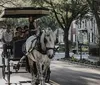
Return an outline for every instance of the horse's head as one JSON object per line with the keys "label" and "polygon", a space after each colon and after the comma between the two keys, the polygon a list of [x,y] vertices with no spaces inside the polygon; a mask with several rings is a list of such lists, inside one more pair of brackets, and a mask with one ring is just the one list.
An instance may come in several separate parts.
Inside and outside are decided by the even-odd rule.
{"label": "horse's head", "polygon": [[45,42],[42,42],[45,44],[41,46],[43,47],[41,48],[45,49],[46,52],[50,59],[54,57],[55,46],[56,38],[56,37],[53,31],[51,30],[47,30],[49,31],[45,31],[44,34],[44,38],[41,40]]}

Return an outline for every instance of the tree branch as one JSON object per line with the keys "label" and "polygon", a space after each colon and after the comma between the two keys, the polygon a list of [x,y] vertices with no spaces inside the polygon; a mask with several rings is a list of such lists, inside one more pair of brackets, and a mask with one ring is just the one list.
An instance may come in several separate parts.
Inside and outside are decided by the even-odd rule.
{"label": "tree branch", "polygon": [[0,7],[7,8],[3,5],[0,5]]}
{"label": "tree branch", "polygon": [[53,11],[58,22],[62,29],[64,30],[64,27],[60,21],[57,15],[57,12],[56,12],[54,7],[52,1],[50,0],[50,5],[52,6],[53,10]]}
{"label": "tree branch", "polygon": [[5,8],[7,7],[3,6],[8,3],[10,3],[15,6],[16,6],[16,7],[20,5],[14,3],[12,0],[9,0],[5,2],[3,1],[2,0],[3,4],[0,5]]}

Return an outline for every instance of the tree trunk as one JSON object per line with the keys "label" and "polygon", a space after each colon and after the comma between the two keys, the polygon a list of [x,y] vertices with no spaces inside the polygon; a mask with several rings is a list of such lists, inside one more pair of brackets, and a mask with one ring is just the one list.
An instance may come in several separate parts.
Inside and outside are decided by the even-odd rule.
{"label": "tree trunk", "polygon": [[64,37],[65,49],[65,58],[68,59],[69,57],[69,39],[68,41],[69,31],[65,29],[68,29],[66,28],[65,27],[64,33]]}

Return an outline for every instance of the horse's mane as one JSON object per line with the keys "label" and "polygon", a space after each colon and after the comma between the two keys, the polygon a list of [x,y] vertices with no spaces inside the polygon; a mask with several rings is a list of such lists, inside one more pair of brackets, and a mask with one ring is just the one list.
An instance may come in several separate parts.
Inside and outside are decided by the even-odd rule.
{"label": "horse's mane", "polygon": [[43,31],[40,39],[41,47],[44,52],[46,49],[44,41],[45,31]]}

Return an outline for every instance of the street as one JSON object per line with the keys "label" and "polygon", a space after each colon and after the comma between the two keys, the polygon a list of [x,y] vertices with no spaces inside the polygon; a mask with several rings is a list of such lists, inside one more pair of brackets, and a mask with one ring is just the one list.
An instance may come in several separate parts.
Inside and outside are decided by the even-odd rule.
{"label": "street", "polygon": [[[76,65],[74,65],[70,63],[62,61],[57,61],[55,60],[51,62],[51,80],[57,83],[59,84],[57,85],[100,85],[100,70],[92,69],[93,68],[88,68],[84,66]],[[26,73],[22,74],[12,74],[11,77],[11,81],[12,83],[16,83],[20,81],[25,81],[27,80],[28,82],[31,78],[30,74],[28,73],[24,74]],[[0,68],[0,84],[5,85],[4,82],[5,82],[2,78],[2,73]],[[24,85],[23,83],[22,85]]]}
{"label": "street", "polygon": [[67,63],[69,62],[57,61],[53,61],[51,65],[51,71],[52,69],[51,76],[51,80],[52,80],[60,84],[61,85],[100,85],[100,70],[97,70],[85,67],[86,66],[75,65]]}

